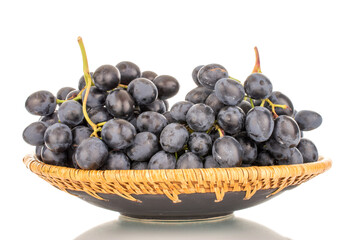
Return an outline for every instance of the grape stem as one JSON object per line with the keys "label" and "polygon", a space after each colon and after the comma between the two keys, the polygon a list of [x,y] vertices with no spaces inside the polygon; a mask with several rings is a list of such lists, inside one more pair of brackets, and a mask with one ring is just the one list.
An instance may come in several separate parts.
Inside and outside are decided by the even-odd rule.
{"label": "grape stem", "polygon": [[93,129],[94,131],[91,135],[91,136],[98,137],[97,132],[99,131],[97,125],[91,121],[87,113],[86,109],[86,105],[88,97],[90,91],[91,83],[91,77],[89,71],[88,62],[86,53],[84,45],[81,37],[79,35],[78,40],[78,41],[81,51],[83,63],[83,69],[85,82],[86,82],[84,99],[83,100],[83,113],[86,120]]}
{"label": "grape stem", "polygon": [[220,137],[223,137],[225,135],[223,129],[221,129],[219,125],[215,125],[215,129],[219,132]]}
{"label": "grape stem", "polygon": [[128,86],[123,84],[119,84],[118,87],[121,87],[127,89],[128,87]]}
{"label": "grape stem", "polygon": [[255,106],[252,98],[249,98],[250,100],[251,107],[254,108]]}
{"label": "grape stem", "polygon": [[279,117],[278,116],[275,110],[275,106],[276,107],[284,109],[292,109],[289,106],[285,105],[281,105],[272,103],[269,99],[265,99],[266,102],[271,106],[272,110],[272,112],[275,118]]}
{"label": "grape stem", "polygon": [[259,52],[256,46],[254,47],[256,58],[255,65],[252,73],[261,73],[260,62]]}
{"label": "grape stem", "polygon": [[229,77],[229,78],[238,82],[242,85],[243,85],[241,81],[237,79],[230,76]]}
{"label": "grape stem", "polygon": [[82,99],[82,94],[85,89],[85,87],[76,95],[78,96],[74,97],[64,100],[57,99],[56,102],[57,104],[66,102],[67,101],[71,100],[78,101]]}

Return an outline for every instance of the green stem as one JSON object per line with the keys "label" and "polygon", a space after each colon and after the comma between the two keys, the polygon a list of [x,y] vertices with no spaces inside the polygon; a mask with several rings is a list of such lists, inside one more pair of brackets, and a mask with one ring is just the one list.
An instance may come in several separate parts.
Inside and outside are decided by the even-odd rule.
{"label": "green stem", "polygon": [[238,82],[242,85],[242,82],[239,80],[230,76],[229,77],[229,78]]}
{"label": "green stem", "polygon": [[248,98],[250,99],[250,103],[253,109],[255,106],[253,102],[253,99],[252,98]]}
{"label": "green stem", "polygon": [[175,155],[176,160],[178,160],[178,156],[177,152],[174,153]]}
{"label": "green stem", "polygon": [[263,99],[260,105],[262,107],[264,107],[265,101],[267,100]]}

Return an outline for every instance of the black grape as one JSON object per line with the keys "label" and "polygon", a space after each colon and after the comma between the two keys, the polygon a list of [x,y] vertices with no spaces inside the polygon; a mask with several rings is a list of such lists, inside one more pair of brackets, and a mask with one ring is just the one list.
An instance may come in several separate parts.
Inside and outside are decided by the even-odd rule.
{"label": "black grape", "polygon": [[214,124],[215,120],[215,115],[212,109],[208,106],[204,104],[200,103],[192,106],[188,111],[186,115],[186,121],[190,128],[195,131],[206,131]]}
{"label": "black grape", "polygon": [[273,133],[273,138],[281,144],[287,147],[291,148],[297,146],[300,140],[301,136],[299,127],[294,119],[286,115],[281,115],[275,119],[275,123]]}
{"label": "black grape", "polygon": [[212,145],[212,140],[210,136],[206,133],[198,132],[194,132],[192,133],[191,134],[188,142],[188,146],[192,152],[199,156],[205,156],[210,152]]}
{"label": "black grape", "polygon": [[149,111],[157,112],[162,114],[162,113],[166,112],[166,106],[164,100],[156,99],[155,101],[149,104],[145,105],[141,105],[140,108],[142,112]]}
{"label": "black grape", "polygon": [[270,111],[266,108],[257,106],[249,111],[246,117],[245,123],[245,127],[249,137],[255,141],[258,142],[263,142],[269,139],[273,131],[274,127],[274,122],[273,117]]}
{"label": "black grape", "polygon": [[54,152],[49,149],[45,146],[43,146],[41,150],[41,158],[44,163],[52,165],[61,166],[66,166],[68,161],[68,157],[67,152]]}
{"label": "black grape", "polygon": [[296,113],[295,119],[299,126],[300,130],[304,131],[308,131],[313,130],[319,127],[322,123],[322,119],[321,115],[316,112],[308,110],[303,110]]}
{"label": "black grape", "polygon": [[189,134],[186,128],[180,124],[176,123],[172,123],[168,125],[162,130],[160,137],[160,143],[163,149],[168,152],[173,153],[180,151],[184,146],[187,142],[189,137]]}
{"label": "black grape", "polygon": [[250,103],[248,101],[244,100],[242,101],[235,106],[237,106],[241,108],[244,112],[246,114],[250,111],[252,107]]}
{"label": "black grape", "polygon": [[131,162],[131,169],[134,170],[141,170],[148,169],[148,162],[139,162],[133,161],[135,162]]}
{"label": "black grape", "polygon": [[185,98],[185,100],[191,102],[195,104],[200,103],[205,103],[205,102],[209,95],[213,93],[213,90],[207,88],[202,86],[192,89],[190,92],[188,92]]}
{"label": "black grape", "polygon": [[245,137],[238,137],[240,138],[236,138],[241,146],[243,150],[243,157],[242,166],[245,164],[252,164],[256,159],[258,154],[257,147],[256,143],[249,138]]}
{"label": "black grape", "polygon": [[103,65],[98,68],[95,71],[93,75],[95,85],[99,90],[103,91],[107,91],[111,90],[115,88],[119,85],[120,81],[120,74],[119,70],[115,67],[111,65]]}
{"label": "black grape", "polygon": [[160,151],[151,157],[151,158],[148,164],[148,169],[175,169],[176,163],[176,159],[174,155],[175,154],[171,154],[164,151]]}
{"label": "black grape", "polygon": [[104,165],[102,165],[101,169],[104,170],[128,170],[130,169],[130,165],[131,163],[128,157],[123,152],[119,151],[110,151]]}
{"label": "black grape", "polygon": [[224,168],[229,167],[240,167],[242,163],[243,155],[243,150],[239,142],[234,139],[233,137],[229,136],[223,136],[223,137],[216,139],[214,143],[213,144],[212,151],[212,155],[215,160],[219,163],[220,167]]}
{"label": "black grape", "polygon": [[111,114],[108,112],[106,108],[102,106],[97,106],[99,107],[92,108],[88,111],[88,115],[91,121],[95,124],[96,124],[100,123],[105,122],[113,118]]}
{"label": "black grape", "polygon": [[76,89],[72,88],[73,87],[64,87],[60,89],[59,89],[56,96],[57,98],[57,99],[61,100],[65,100],[67,95],[68,95],[68,93]]}
{"label": "black grape", "polygon": [[217,117],[219,126],[226,132],[232,135],[241,132],[243,129],[245,124],[245,120],[246,116],[243,110],[236,106],[228,106],[221,109]]}
{"label": "black grape", "polygon": [[[87,99],[86,106],[92,108],[104,105],[107,97],[107,93],[94,86],[92,86],[89,91],[89,94]],[[82,101],[84,101],[86,92],[85,89],[82,94]]]}
{"label": "black grape", "polygon": [[209,155],[211,156],[207,156],[205,159],[204,166],[204,168],[220,168],[220,166],[218,162],[216,162],[214,158],[212,157],[214,156]]}
{"label": "black grape", "polygon": [[145,78],[138,78],[130,82],[127,89],[128,93],[134,98],[135,102],[139,105],[144,105],[152,103],[158,96],[158,92],[157,88],[153,82]]}
{"label": "black grape", "polygon": [[83,141],[82,142],[77,149],[75,155],[75,159],[78,166],[82,169],[91,170],[95,170],[100,168],[105,162],[108,156],[108,148],[104,142],[98,138],[94,137],[87,139]]}
{"label": "black grape", "polygon": [[120,90],[115,90],[108,94],[108,95],[105,102],[107,111],[113,116],[117,118],[129,119],[133,114],[134,112],[134,107],[135,103],[133,99],[129,93],[127,91],[118,89]]}
{"label": "black grape", "polygon": [[203,168],[203,163],[201,159],[195,154],[191,152],[187,152],[187,153],[182,154],[179,158],[176,163],[176,169],[188,169]]}
{"label": "black grape", "polygon": [[205,104],[212,108],[216,116],[218,114],[221,108],[225,107],[225,103],[224,105],[217,97],[215,93],[216,92],[214,92],[210,94],[205,101]]}
{"label": "black grape", "polygon": [[288,159],[291,155],[291,149],[281,144],[272,138],[269,139],[269,140],[265,142],[264,148],[277,160],[281,160]]}
{"label": "black grape", "polygon": [[166,118],[162,114],[155,112],[148,111],[140,114],[137,118],[136,124],[139,131],[144,132],[150,132],[156,134],[154,135],[159,135],[164,128],[168,123]]}
{"label": "black grape", "polygon": [[176,120],[172,118],[171,114],[168,110],[167,112],[163,113],[163,115],[166,119],[168,124],[175,122],[176,122]]}
{"label": "black grape", "polygon": [[222,66],[218,64],[210,64],[203,66],[199,71],[197,77],[200,83],[204,86],[210,89],[214,89],[214,87],[217,81],[222,78],[228,78],[228,73],[226,69]]}
{"label": "black grape", "polygon": [[146,71],[142,72],[141,76],[142,78],[146,78],[152,81],[157,77],[157,74],[155,72],[149,71]]}
{"label": "black grape", "polygon": [[314,162],[318,161],[318,151],[315,145],[311,140],[304,138],[302,138],[296,148],[299,150],[303,157],[303,162],[306,163]]}
{"label": "black grape", "polygon": [[120,150],[125,149],[128,147],[132,145],[134,139],[136,134],[136,130],[134,126],[132,124],[125,120],[121,119],[111,119],[104,125],[101,132],[101,136],[104,142],[111,148],[115,150]]}
{"label": "black grape", "polygon": [[78,147],[81,143],[81,142],[89,138],[93,131],[93,130],[88,127],[84,126],[78,126],[74,128],[71,131],[73,139],[72,146],[74,148]]}
{"label": "black grape", "polygon": [[245,91],[250,98],[257,99],[264,99],[269,98],[272,92],[273,88],[272,84],[268,78],[264,75],[260,73],[253,73],[249,76],[248,76],[244,83],[244,85]]}
{"label": "black grape", "polygon": [[41,154],[42,148],[45,146],[42,145],[38,145],[40,146],[36,146],[35,149],[35,155],[38,160],[42,161]]}
{"label": "black grape", "polygon": [[218,80],[215,86],[215,93],[217,97],[222,103],[226,105],[233,106],[239,103],[244,99],[245,93],[244,88],[240,83],[235,80],[228,78],[223,78],[219,80]]}
{"label": "black grape", "polygon": [[131,62],[127,61],[122,61],[116,65],[116,68],[119,70],[121,78],[121,84],[127,85],[133,80],[140,77],[141,73],[140,68],[135,64]]}
{"label": "black grape", "polygon": [[44,134],[49,125],[48,124],[44,122],[39,121],[37,122],[32,123],[24,129],[23,133],[22,137],[23,136],[24,141],[31,145],[36,146],[40,146],[44,144]]}
{"label": "black grape", "polygon": [[57,109],[53,114],[46,116],[44,116],[40,117],[39,121],[41,121],[47,123],[49,126],[59,122]]}
{"label": "black grape", "polygon": [[194,104],[188,101],[181,101],[176,103],[171,107],[170,112],[170,113],[173,119],[180,122],[185,122],[186,120],[186,115],[188,111]]}
{"label": "black grape", "polygon": [[280,160],[277,161],[277,165],[287,165],[300,164],[304,163],[303,160],[303,158],[301,152],[296,148],[291,148],[291,153],[289,158]]}
{"label": "black grape", "polygon": [[162,100],[165,100],[170,98],[174,96],[178,93],[180,86],[178,81],[174,77],[167,75],[158,75],[153,81],[156,86],[158,90],[158,98]]}
{"label": "black grape", "polygon": [[196,67],[192,72],[192,78],[194,81],[196,85],[201,86],[202,86],[198,79],[198,74],[199,70],[205,65],[200,65]]}
{"label": "black grape", "polygon": [[256,160],[251,164],[254,166],[271,166],[275,165],[275,159],[270,155],[271,154],[265,151],[263,151],[259,153]]}
{"label": "black grape", "polygon": [[71,127],[73,127],[83,122],[84,118],[84,115],[82,109],[82,105],[79,103],[73,100],[69,100],[61,104],[58,111],[58,117],[61,123],[65,124]]}
{"label": "black grape", "polygon": [[38,91],[36,92],[31,94],[27,99],[25,103],[25,107],[28,112],[34,115],[44,116],[51,115],[55,110],[57,105],[55,96],[50,92],[48,91]]}
{"label": "black grape", "polygon": [[72,134],[70,128],[66,125],[61,123],[57,123],[48,127],[44,135],[44,140],[46,147],[52,151],[57,152],[63,152],[67,150],[68,148],[72,143]]}
{"label": "black grape", "polygon": [[127,149],[126,153],[129,158],[133,161],[148,161],[155,153],[159,151],[159,149],[158,138],[153,133],[147,132],[140,132],[135,136],[133,144]]}
{"label": "black grape", "polygon": [[[74,97],[78,97],[77,96],[80,92],[80,90],[74,90],[70,92],[69,92],[66,97],[65,100],[70,100],[76,98]],[[78,102],[82,102],[81,100]]]}

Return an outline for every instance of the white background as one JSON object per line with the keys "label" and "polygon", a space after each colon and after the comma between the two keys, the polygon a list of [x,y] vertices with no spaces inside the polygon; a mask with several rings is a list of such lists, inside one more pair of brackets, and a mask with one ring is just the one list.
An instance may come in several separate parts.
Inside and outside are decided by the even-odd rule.
{"label": "white background", "polygon": [[56,189],[30,172],[22,162],[23,155],[33,151],[33,147],[26,144],[21,137],[23,129],[38,118],[29,114],[24,107],[25,98],[33,92],[39,90],[48,90],[54,93],[63,86],[76,86],[82,73],[82,61],[76,37],[83,36],[91,71],[103,64],[114,64],[126,60],[133,61],[143,70],[152,70],[159,74],[168,74],[177,78],[181,84],[180,94],[170,100],[171,104],[184,98],[187,92],[196,86],[191,79],[191,70],[200,64],[219,63],[227,68],[231,76],[243,80],[251,73],[254,62],[253,46],[259,47],[263,73],[271,79],[275,90],[280,90],[291,98],[297,110],[308,109],[317,111],[323,115],[323,125],[313,132],[305,133],[318,147],[320,154],[334,159],[332,169],[299,187],[261,205],[237,212],[237,216],[257,222],[289,238],[300,239],[357,239],[359,208],[358,185],[360,163],[358,151],[359,131],[359,62],[360,49],[359,24],[360,20],[359,7],[355,1],[252,1],[248,3],[236,1],[69,1],[32,1],[2,1],[0,5],[0,48],[1,88],[0,92],[1,148],[1,236],[12,234],[5,239],[72,239],[89,229],[118,217],[117,213],[95,207]]}

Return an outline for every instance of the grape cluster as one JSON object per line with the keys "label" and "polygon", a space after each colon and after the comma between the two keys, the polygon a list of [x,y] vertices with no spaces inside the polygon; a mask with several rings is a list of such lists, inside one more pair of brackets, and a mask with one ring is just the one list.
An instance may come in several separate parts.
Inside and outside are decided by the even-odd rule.
{"label": "grape cluster", "polygon": [[[36,147],[36,158],[48,164],[84,169],[163,169],[208,168],[297,164],[317,161],[318,153],[315,144],[308,139],[302,138],[303,132],[315,129],[321,125],[322,119],[318,113],[311,111],[295,111],[291,100],[281,92],[273,91],[272,83],[260,70],[258,53],[256,48],[257,60],[253,73],[242,83],[238,80],[229,76],[228,71],[219,64],[200,65],[193,70],[192,77],[197,86],[187,94],[184,101],[177,102],[170,109],[167,100],[178,93],[180,86],[178,80],[168,75],[158,75],[151,71],[141,72],[137,65],[127,61],[121,62],[114,66],[110,65],[102,65],[92,73],[88,73],[86,56],[84,62],[84,75],[80,78],[77,89],[69,87],[61,88],[55,96],[47,91],[39,91],[32,94],[26,99],[25,108],[32,114],[41,116],[39,120],[26,127],[23,133],[23,138],[27,143]],[[82,51],[84,45],[79,41]]]}

